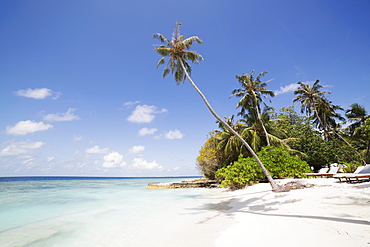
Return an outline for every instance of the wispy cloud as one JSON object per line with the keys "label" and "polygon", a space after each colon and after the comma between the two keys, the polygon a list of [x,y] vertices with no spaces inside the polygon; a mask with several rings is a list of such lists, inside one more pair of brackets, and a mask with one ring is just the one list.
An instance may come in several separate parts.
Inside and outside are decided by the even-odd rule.
{"label": "wispy cloud", "polygon": [[142,103],[139,101],[133,101],[135,102],[131,101],[127,101],[129,102],[125,102],[123,105],[128,107],[138,104]]}
{"label": "wispy cloud", "polygon": [[148,123],[152,122],[155,118],[155,115],[167,112],[167,109],[165,109],[157,110],[157,107],[152,105],[151,106],[147,105],[138,105],[132,113],[127,119],[129,121],[135,123]]}
{"label": "wispy cloud", "polygon": [[78,109],[70,108],[69,108],[67,112],[63,113],[49,114],[45,116],[44,116],[43,120],[52,122],[61,121],[67,121],[80,120],[79,116],[75,115],[74,112]]}
{"label": "wispy cloud", "polygon": [[109,149],[107,148],[100,148],[100,147],[96,145],[96,146],[89,148],[84,151],[87,153],[94,154],[109,153]]}
{"label": "wispy cloud", "polygon": [[73,137],[73,141],[75,142],[79,142],[79,141],[83,140],[84,137],[81,135],[79,136],[77,136]]}
{"label": "wispy cloud", "polygon": [[275,91],[275,93],[274,91],[275,95],[283,94],[286,93],[295,91],[298,87],[298,84],[297,83],[293,83],[291,84],[290,84],[286,86],[280,87],[280,89]]}
{"label": "wispy cloud", "polygon": [[141,129],[140,129],[138,133],[139,133],[139,136],[151,135],[153,134],[157,131],[159,130],[155,128],[150,128],[150,129],[145,127]]}
{"label": "wispy cloud", "polygon": [[25,120],[27,121],[21,121],[16,124],[13,126],[7,126],[6,129],[6,133],[9,135],[24,135],[35,132],[49,130],[47,129],[53,128],[53,126],[49,124],[46,124],[42,122],[37,122],[29,120]]}
{"label": "wispy cloud", "polygon": [[61,95],[61,93],[59,92],[54,92],[50,89],[46,88],[41,88],[31,89],[30,88],[23,90],[19,90],[14,93],[18,96],[36,99],[44,99],[48,97],[50,97],[53,99],[58,99]]}
{"label": "wispy cloud", "polygon": [[41,147],[46,144],[43,142],[27,142],[24,141],[20,142],[16,142],[12,143],[0,151],[0,156],[12,156],[16,155],[25,154],[33,150],[41,148]]}

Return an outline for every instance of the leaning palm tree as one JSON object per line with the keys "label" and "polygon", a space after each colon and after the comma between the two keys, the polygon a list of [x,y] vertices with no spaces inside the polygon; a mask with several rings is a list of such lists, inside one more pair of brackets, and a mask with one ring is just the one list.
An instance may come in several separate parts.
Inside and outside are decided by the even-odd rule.
{"label": "leaning palm tree", "polygon": [[191,72],[191,67],[187,61],[197,64],[204,59],[199,53],[189,50],[194,41],[202,45],[202,40],[196,36],[186,38],[180,34],[180,28],[181,23],[176,23],[171,41],[163,35],[157,32],[152,37],[158,40],[165,45],[155,45],[155,51],[162,56],[157,65],[157,69],[161,65],[165,63],[165,58],[170,58],[164,69],[163,77],[165,77],[171,72],[174,76],[176,83],[178,84],[188,79],[191,84],[201,97],[213,116],[231,132],[240,139],[240,140],[247,148],[256,160],[270,183],[273,191],[276,192],[284,191],[281,186],[277,185],[256,154],[245,140],[231,127],[216,113],[204,95],[196,85],[190,76]]}
{"label": "leaning palm tree", "polygon": [[236,77],[240,84],[241,84],[242,88],[238,89],[234,89],[230,97],[235,96],[241,98],[236,107],[238,108],[241,107],[241,114],[244,114],[246,110],[251,109],[255,109],[258,119],[260,122],[262,127],[265,134],[266,141],[268,146],[270,145],[269,135],[263,123],[261,116],[261,110],[260,103],[262,102],[266,106],[268,105],[263,101],[263,97],[268,99],[268,96],[274,97],[275,96],[273,91],[268,90],[265,88],[267,84],[270,80],[266,82],[261,82],[261,77],[268,73],[267,71],[262,72],[254,79],[254,70],[249,74],[244,74]]}

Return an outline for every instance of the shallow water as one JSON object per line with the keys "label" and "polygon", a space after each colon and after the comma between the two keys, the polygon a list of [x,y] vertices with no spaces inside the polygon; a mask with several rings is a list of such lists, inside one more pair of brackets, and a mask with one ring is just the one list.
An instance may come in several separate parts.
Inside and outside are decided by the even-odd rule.
{"label": "shallow water", "polygon": [[165,227],[183,221],[195,215],[207,210],[207,205],[202,202],[205,197],[213,193],[210,189],[172,189],[152,190],[146,189],[146,185],[151,182],[178,182],[182,179],[86,179],[64,180],[32,180],[0,182],[0,246],[30,246],[34,247],[43,246],[139,246],[144,243],[148,243],[147,246],[160,246],[161,239],[158,234],[152,234],[162,227],[167,231],[176,234],[175,227]]}

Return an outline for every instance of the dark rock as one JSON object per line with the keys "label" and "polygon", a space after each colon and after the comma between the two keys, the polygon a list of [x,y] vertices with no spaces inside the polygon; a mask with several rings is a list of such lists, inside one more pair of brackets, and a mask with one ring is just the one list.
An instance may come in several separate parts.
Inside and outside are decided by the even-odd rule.
{"label": "dark rock", "polygon": [[147,187],[149,189],[167,189],[186,188],[214,188],[219,187],[219,183],[216,181],[203,178],[199,179],[193,180],[185,180],[181,182],[168,183],[162,182],[153,183],[149,183]]}

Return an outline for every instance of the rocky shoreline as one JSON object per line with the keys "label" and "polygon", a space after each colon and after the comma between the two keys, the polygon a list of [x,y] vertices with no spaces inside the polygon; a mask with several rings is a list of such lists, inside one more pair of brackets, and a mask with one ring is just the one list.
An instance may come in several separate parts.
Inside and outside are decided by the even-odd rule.
{"label": "rocky shoreline", "polygon": [[189,188],[215,188],[219,187],[219,183],[216,181],[203,178],[199,179],[193,180],[186,180],[179,182],[169,182],[171,183],[161,182],[150,183],[147,185],[147,189],[168,189]]}

